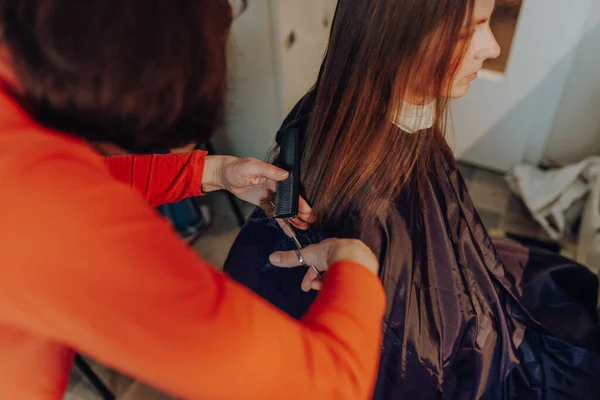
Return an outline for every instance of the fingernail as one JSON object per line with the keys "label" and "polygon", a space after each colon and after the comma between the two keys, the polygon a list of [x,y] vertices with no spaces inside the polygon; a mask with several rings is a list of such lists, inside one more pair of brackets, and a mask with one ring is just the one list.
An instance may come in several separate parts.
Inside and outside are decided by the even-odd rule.
{"label": "fingernail", "polygon": [[287,177],[289,174],[289,172],[285,171],[286,170],[279,169],[277,173],[279,173],[277,174],[283,177]]}
{"label": "fingernail", "polygon": [[270,256],[270,261],[273,263],[277,263],[281,262],[281,255],[279,253],[275,253]]}

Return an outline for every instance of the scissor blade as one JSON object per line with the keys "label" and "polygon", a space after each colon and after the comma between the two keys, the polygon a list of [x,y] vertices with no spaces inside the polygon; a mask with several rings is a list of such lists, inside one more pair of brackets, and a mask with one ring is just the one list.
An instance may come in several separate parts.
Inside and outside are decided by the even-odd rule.
{"label": "scissor blade", "polygon": [[302,247],[296,235],[292,225],[289,221],[288,219],[283,219],[283,220],[289,231],[297,249],[301,251]]}
{"label": "scissor blade", "polygon": [[310,267],[316,274],[319,279],[320,280],[322,281],[323,280],[323,276],[321,272],[313,265],[310,265]]}
{"label": "scissor blade", "polygon": [[[301,252],[302,248],[302,246],[299,241],[296,235],[292,225],[289,221],[288,219],[283,219],[284,223],[289,230],[291,234],[291,236],[297,248],[297,253],[304,259]],[[308,265],[317,275],[320,280],[323,278],[321,272],[313,265]]]}

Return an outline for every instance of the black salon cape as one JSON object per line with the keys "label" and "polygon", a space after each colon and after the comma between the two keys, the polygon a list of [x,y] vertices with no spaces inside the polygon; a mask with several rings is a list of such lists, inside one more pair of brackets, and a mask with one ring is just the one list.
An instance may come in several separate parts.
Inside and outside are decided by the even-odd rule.
{"label": "black salon cape", "polygon": [[[361,238],[379,255],[382,264],[380,274],[388,299],[383,332],[383,348],[374,399],[600,399],[600,345],[596,309],[598,290],[598,279],[586,268],[555,254],[528,248],[509,242],[492,243],[472,202],[460,173],[451,162],[438,162],[431,174],[424,199],[429,211],[423,215],[424,230],[409,233],[401,201],[394,205],[386,221],[374,221],[371,227],[355,228],[351,214],[342,228],[328,232],[299,232],[299,238],[304,246],[331,236]],[[295,318],[301,318],[318,293],[301,292],[300,285],[306,269],[278,269],[269,264],[268,257],[273,251],[294,249],[294,243],[258,208],[251,216],[235,241],[225,265],[225,272]],[[299,103],[285,121],[281,131],[292,129],[305,130],[312,101],[309,96]]]}

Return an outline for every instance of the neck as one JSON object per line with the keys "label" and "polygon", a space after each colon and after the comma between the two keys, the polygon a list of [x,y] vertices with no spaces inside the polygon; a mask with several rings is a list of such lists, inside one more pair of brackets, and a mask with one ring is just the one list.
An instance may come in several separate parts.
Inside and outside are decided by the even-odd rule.
{"label": "neck", "polygon": [[408,89],[404,94],[403,98],[403,102],[411,105],[418,106],[425,106],[430,104],[434,102],[435,100],[436,99],[425,97],[427,96],[419,95]]}

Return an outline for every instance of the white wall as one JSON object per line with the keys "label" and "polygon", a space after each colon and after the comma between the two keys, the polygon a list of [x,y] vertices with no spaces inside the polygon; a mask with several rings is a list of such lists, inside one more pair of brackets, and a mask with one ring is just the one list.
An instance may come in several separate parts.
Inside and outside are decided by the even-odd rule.
{"label": "white wall", "polygon": [[[230,103],[226,129],[224,133],[217,135],[214,141],[218,151],[239,156],[250,156],[264,159],[274,142],[276,133],[283,119],[294,105],[315,83],[327,43],[327,39],[337,0],[250,0],[246,11],[234,22],[232,32],[232,44],[230,61],[231,79],[229,95]],[[296,39],[292,46],[286,45],[289,34],[294,31]]]}
{"label": "white wall", "polygon": [[592,7],[585,28],[585,33],[576,54],[573,68],[568,79],[564,95],[557,111],[552,130],[545,153],[545,158],[553,162],[564,164],[578,161],[585,157],[593,154],[600,155],[600,1],[595,1]]}
{"label": "white wall", "polygon": [[280,122],[273,49],[271,45],[272,33],[268,4],[268,0],[250,0],[246,11],[233,23],[231,37],[229,63],[230,75],[228,115],[224,132],[219,132],[213,141],[218,152],[244,157],[249,156],[264,159],[273,141]]}
{"label": "white wall", "polygon": [[[296,103],[312,86],[316,81],[318,73],[326,48],[331,24],[334,14],[337,0],[270,0],[274,35],[275,62],[278,79],[281,83],[279,87],[279,96],[282,107],[282,118],[286,115]],[[291,32],[294,32],[296,40],[291,47],[285,45]]]}
{"label": "white wall", "polygon": [[522,160],[537,164],[543,152],[554,121],[554,117],[562,96],[574,59],[574,55],[584,30],[584,23],[593,0],[524,0],[520,18],[507,70],[503,80],[497,81],[481,79],[473,84],[471,91],[464,99],[456,101],[453,107],[455,134],[450,139],[457,155],[463,160],[490,168],[504,171]]}

